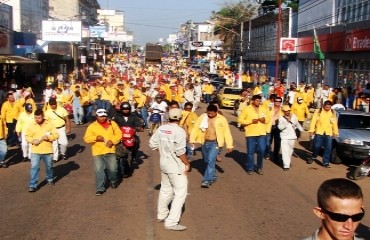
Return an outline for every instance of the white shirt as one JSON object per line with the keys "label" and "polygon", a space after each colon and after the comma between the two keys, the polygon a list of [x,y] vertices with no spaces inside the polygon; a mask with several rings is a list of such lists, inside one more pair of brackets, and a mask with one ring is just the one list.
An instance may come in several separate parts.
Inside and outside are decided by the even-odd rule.
{"label": "white shirt", "polygon": [[162,101],[159,103],[155,101],[154,101],[151,106],[150,108],[153,109],[157,109],[163,112],[166,112],[167,110],[168,105],[167,104],[165,101]]}

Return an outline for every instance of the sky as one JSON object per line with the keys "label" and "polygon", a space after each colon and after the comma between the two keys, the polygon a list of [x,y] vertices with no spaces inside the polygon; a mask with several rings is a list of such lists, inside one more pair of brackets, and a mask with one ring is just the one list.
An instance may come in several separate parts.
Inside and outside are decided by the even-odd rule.
{"label": "sky", "polygon": [[153,43],[158,42],[160,38],[167,39],[169,34],[177,32],[181,23],[185,23],[189,20],[196,22],[203,22],[209,19],[213,11],[217,11],[221,9],[225,1],[219,0],[98,0],[99,3],[102,9],[117,10],[124,11],[125,13],[126,28],[130,31],[132,31],[134,36],[134,44],[143,45],[146,43]]}

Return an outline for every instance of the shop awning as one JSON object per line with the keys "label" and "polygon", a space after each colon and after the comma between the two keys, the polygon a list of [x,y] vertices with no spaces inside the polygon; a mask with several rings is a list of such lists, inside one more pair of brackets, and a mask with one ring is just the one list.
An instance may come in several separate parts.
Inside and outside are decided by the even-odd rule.
{"label": "shop awning", "polygon": [[41,62],[37,60],[33,59],[31,59],[19,56],[11,55],[0,55],[0,64],[40,64]]}

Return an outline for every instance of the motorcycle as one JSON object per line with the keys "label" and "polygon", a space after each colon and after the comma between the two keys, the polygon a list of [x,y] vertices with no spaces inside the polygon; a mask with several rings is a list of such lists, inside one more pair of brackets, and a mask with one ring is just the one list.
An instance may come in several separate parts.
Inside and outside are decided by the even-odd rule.
{"label": "motorcycle", "polygon": [[132,173],[133,153],[133,152],[137,150],[139,143],[138,139],[136,135],[136,129],[128,126],[121,126],[120,129],[122,133],[122,136],[121,141],[116,147],[116,154],[119,168],[119,172],[121,176],[125,178],[130,176]]}
{"label": "motorcycle", "polygon": [[355,180],[360,180],[364,178],[364,177],[369,175],[370,173],[370,157],[362,161],[362,163],[358,166],[356,168],[353,172],[352,178]]}

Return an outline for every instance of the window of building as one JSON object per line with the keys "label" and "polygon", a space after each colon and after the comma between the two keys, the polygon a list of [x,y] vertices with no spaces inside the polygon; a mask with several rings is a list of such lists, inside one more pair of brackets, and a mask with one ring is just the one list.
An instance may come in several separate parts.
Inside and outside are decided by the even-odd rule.
{"label": "window of building", "polygon": [[335,72],[336,70],[336,74],[337,86],[349,86],[353,88],[353,89],[359,87],[359,86],[364,87],[369,80],[370,82],[370,61],[361,60],[357,61],[351,60],[341,60],[337,62]]}
{"label": "window of building", "polygon": [[318,60],[305,60],[303,64],[303,81],[313,84],[315,87],[317,84],[318,83],[323,83],[324,77],[324,71],[322,62]]}

